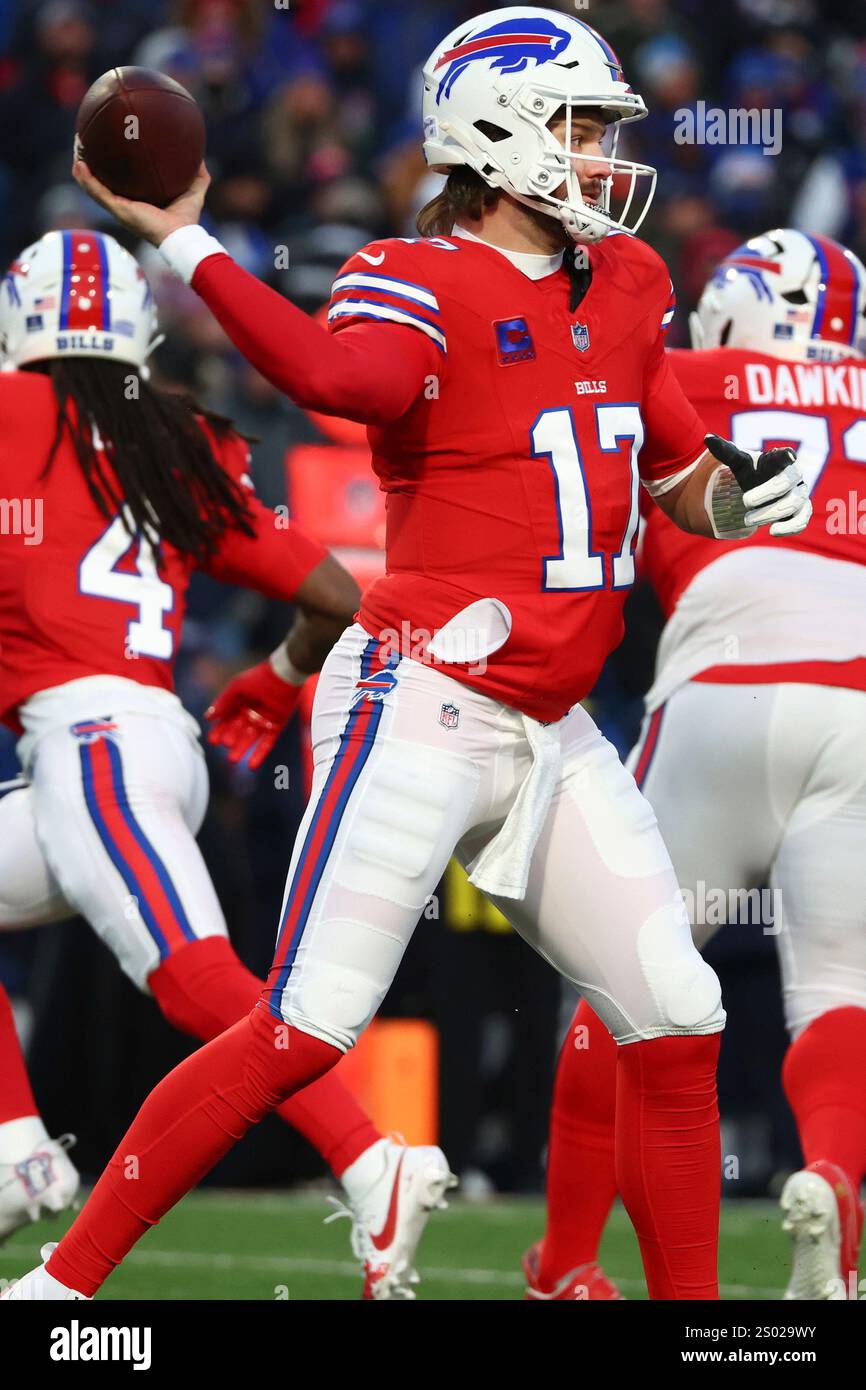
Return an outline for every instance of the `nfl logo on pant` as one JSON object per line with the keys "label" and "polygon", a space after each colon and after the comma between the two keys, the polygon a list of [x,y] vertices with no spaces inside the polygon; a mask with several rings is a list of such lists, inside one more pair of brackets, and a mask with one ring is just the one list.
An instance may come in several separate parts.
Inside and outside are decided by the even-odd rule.
{"label": "nfl logo on pant", "polygon": [[459,709],[455,705],[447,703],[443,703],[440,711],[439,720],[440,724],[449,729],[453,729],[457,727],[459,722]]}

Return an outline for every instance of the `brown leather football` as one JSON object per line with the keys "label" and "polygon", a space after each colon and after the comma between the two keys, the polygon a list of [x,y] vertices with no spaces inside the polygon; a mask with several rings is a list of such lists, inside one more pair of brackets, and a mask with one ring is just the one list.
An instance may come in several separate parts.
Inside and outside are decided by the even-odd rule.
{"label": "brown leather football", "polygon": [[76,153],[83,158],[97,178],[115,193],[125,197],[165,207],[189,187],[205,154],[205,125],[201,111],[192,96],[178,82],[156,70],[129,66],[111,69],[94,82],[81,102],[76,121]]}

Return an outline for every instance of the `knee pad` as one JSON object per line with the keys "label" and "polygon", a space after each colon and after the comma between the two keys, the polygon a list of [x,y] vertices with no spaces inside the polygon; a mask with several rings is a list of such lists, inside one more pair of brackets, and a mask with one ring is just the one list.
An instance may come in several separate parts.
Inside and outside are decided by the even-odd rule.
{"label": "knee pad", "polygon": [[715,971],[701,956],[693,944],[682,904],[675,902],[656,911],[643,923],[638,938],[638,954],[643,973],[655,1000],[666,1033],[711,1033],[722,1030],[726,1018],[721,999],[721,986]]}
{"label": "knee pad", "polygon": [[367,923],[355,920],[334,919],[317,923],[313,948],[309,957],[297,960],[296,973],[290,976],[283,998],[283,1015],[288,1022],[345,1051],[352,1047],[378,1010],[398,969],[406,942]]}
{"label": "knee pad", "polygon": [[0,797],[0,928],[19,928],[36,926],[67,919],[75,915],[75,909],[70,906],[50,869],[36,832],[33,791],[31,787],[14,790]]}
{"label": "knee pad", "polygon": [[342,888],[388,901],[401,908],[420,913],[462,831],[479,774],[469,760],[448,758],[419,744],[388,745],[364,788],[360,806],[335,866],[334,881]]}

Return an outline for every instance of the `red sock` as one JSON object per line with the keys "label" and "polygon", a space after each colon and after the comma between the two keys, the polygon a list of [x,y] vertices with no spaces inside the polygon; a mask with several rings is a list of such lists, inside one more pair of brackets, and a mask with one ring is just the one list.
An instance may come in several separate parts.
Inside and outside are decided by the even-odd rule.
{"label": "red sock", "polygon": [[581,1265],[596,1262],[602,1230],[616,1195],[614,1144],[617,1047],[611,1035],[586,1002],[581,1001],[562,1047],[556,1075],[551,1118],[547,1176],[547,1226],[539,1262],[539,1285],[550,1290],[565,1275]]}
{"label": "red sock", "polygon": [[790,1045],[783,1066],[783,1086],[797,1124],[806,1165],[821,1159],[835,1163],[849,1176],[856,1192],[860,1189],[866,1168],[866,1009],[846,1006],[821,1015]]}
{"label": "red sock", "polygon": [[618,1188],[638,1236],[650,1298],[682,1300],[718,1299],[717,1257],[721,1164],[716,1078],[720,1033],[706,1036],[672,1036],[619,1046],[617,1060],[616,1163]]}
{"label": "red sock", "polygon": [[237,1140],[291,1094],[323,1074],[343,1056],[337,1048],[275,1020],[264,1007],[257,1007],[244,1019],[188,1057],[150,1093],[75,1222],[47,1263],[51,1274],[71,1288],[91,1296],[140,1237],[213,1167]]}
{"label": "red sock", "polygon": [[0,1123],[39,1114],[30,1084],[22,1051],[18,1038],[10,1001],[4,987],[0,983]]}
{"label": "red sock", "polygon": [[[263,985],[242,963],[225,937],[210,937],[190,943],[165,959],[147,981],[163,1014],[179,1030],[207,1042],[247,1015],[261,996]],[[338,1077],[332,1073],[276,1107],[281,1119],[300,1132],[314,1146],[337,1177],[382,1135]]]}

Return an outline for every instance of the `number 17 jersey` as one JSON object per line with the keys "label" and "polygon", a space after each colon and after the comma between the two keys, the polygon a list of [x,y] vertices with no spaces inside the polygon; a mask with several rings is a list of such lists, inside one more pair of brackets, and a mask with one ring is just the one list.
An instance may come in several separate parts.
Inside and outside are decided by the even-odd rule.
{"label": "number 17 jersey", "polygon": [[422,660],[435,660],[448,675],[541,721],[557,720],[590,691],[605,659],[622,635],[622,607],[634,574],[640,483],[658,494],[693,465],[703,452],[703,428],[665,361],[664,336],[675,302],[664,263],[645,244],[627,235],[612,235],[590,250],[591,284],[575,311],[571,309],[571,279],[564,267],[534,281],[491,245],[459,236],[375,242],[348,261],[335,282],[329,316],[332,331],[367,321],[409,324],[430,339],[430,371],[422,390],[402,420],[369,429],[374,467],[387,498],[387,570],[363,595],[360,620],[367,630]]}

